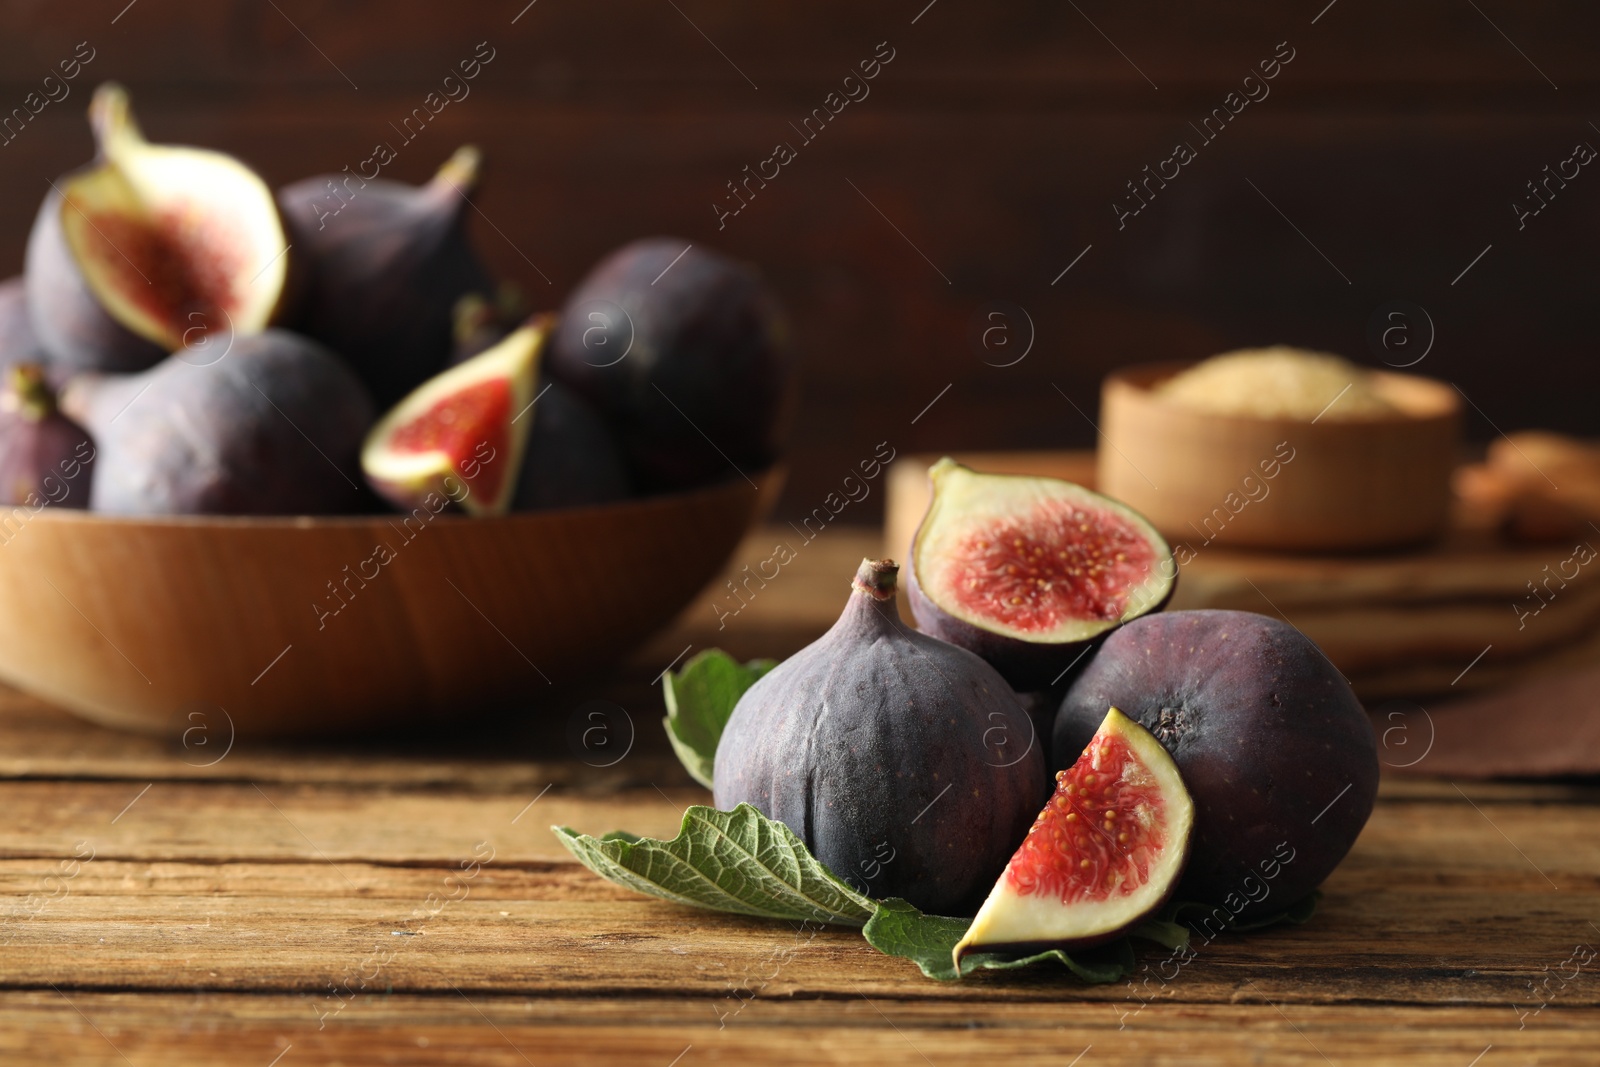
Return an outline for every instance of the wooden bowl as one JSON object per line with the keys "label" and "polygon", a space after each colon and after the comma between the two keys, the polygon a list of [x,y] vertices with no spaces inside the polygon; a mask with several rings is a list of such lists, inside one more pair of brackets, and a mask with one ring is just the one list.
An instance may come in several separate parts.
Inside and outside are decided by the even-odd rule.
{"label": "wooden bowl", "polygon": [[0,523],[0,678],[100,723],[154,733],[206,728],[214,737],[354,732],[404,720],[456,721],[486,708],[529,705],[617,659],[674,617],[717,572],[781,486],[782,473],[761,475],[759,491],[743,480],[694,491],[603,506],[486,518],[428,514],[314,518],[195,517],[125,518],[46,508],[29,517],[20,508]]}
{"label": "wooden bowl", "polygon": [[1362,421],[1302,420],[1225,415],[1191,409],[1153,393],[1151,387],[1185,368],[1184,363],[1131,367],[1108,377],[1103,386],[1097,478],[1100,491],[1122,500],[1149,517],[1183,559],[1182,545],[1197,553],[1207,544],[1298,550],[1353,550],[1395,547],[1427,541],[1443,532],[1449,516],[1451,473],[1459,457],[1460,409],[1458,392],[1446,384],[1417,376],[1373,371],[1374,387],[1401,411],[1399,415]]}

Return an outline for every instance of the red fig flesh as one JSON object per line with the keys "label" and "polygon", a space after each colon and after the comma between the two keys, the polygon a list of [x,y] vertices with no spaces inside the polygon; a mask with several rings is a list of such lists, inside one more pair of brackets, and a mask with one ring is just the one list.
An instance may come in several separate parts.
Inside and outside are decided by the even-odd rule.
{"label": "red fig flesh", "polygon": [[1194,807],[1172,758],[1148,731],[1112,707],[1077,762],[1057,774],[1057,787],[954,951],[956,963],[968,951],[1021,951],[1092,946],[1120,935],[1155,913],[1171,896],[1185,865],[1194,818]]}
{"label": "red fig flesh", "polygon": [[296,250],[303,253],[308,267],[307,288],[295,326],[348,359],[382,406],[391,405],[447,365],[451,355],[454,305],[464,294],[491,292],[491,282],[470,246],[465,223],[482,158],[477,149],[469,146],[458,150],[426,185],[418,186],[345,174],[310,177],[281,189],[278,197]]}
{"label": "red fig flesh", "polygon": [[540,355],[554,321],[550,316],[537,316],[486,351],[430,379],[407,396],[373,427],[362,450],[362,468],[376,492],[401,508],[414,508],[430,494],[442,494],[471,514],[501,514],[509,509],[529,434]]}
{"label": "red fig flesh", "polygon": [[132,115],[127,94],[120,86],[109,82],[96,90],[89,110],[98,150],[97,162],[53,183],[30,236],[26,269],[30,307],[41,344],[55,362],[77,369],[125,371],[144,369],[168,353],[212,334],[246,337],[264,330],[280,313],[288,276],[287,240],[271,192],[253,171],[226,154],[193,148],[154,145],[146,141]]}
{"label": "red fig flesh", "polygon": [[1129,620],[1163,608],[1176,586],[1177,568],[1165,541],[1143,517],[1120,503],[1058,478],[981,474],[945,458],[930,468],[933,496],[912,547],[910,601],[920,629],[985,656],[1019,691],[1054,684],[1089,642]]}

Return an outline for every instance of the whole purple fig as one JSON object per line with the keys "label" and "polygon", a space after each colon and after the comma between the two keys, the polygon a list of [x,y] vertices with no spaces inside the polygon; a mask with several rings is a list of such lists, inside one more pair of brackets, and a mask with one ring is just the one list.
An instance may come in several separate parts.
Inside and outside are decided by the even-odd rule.
{"label": "whole purple fig", "polygon": [[786,320],[759,274],[749,266],[679,238],[653,238],[633,242],[607,255],[569,296],[550,355],[550,374],[582,395],[616,430],[635,482],[649,492],[696,486],[762,470],[776,460],[786,436],[795,398],[793,353]]}
{"label": "whole purple fig", "polygon": [[1154,734],[1174,758],[1195,804],[1195,837],[1178,899],[1223,906],[1240,919],[1270,914],[1308,895],[1344,860],[1372,812],[1379,782],[1377,746],[1370,720],[1345,678],[1310,639],[1286,622],[1259,614],[1226,610],[1189,610],[1142,616],[1110,634],[1069,688],[1053,725],[1053,766],[1069,768],[1084,750],[1107,706],[1115,705]]}
{"label": "whole purple fig", "polygon": [[39,364],[21,363],[7,368],[4,389],[0,394],[0,504],[15,506],[85,508],[88,504],[95,449],[86,431],[57,409],[54,396]]}
{"label": "whole purple fig", "polygon": [[450,363],[454,307],[463,294],[491,292],[492,285],[469,243],[465,223],[481,160],[477,148],[460,148],[426,185],[417,186],[344,174],[310,177],[279,190],[279,202],[295,250],[303,255],[309,274],[295,328],[328,346],[349,361],[383,408],[391,405]]}
{"label": "whole purple fig", "polygon": [[607,503],[627,498],[630,491],[629,478],[620,453],[605,422],[580,397],[557,382],[547,381],[530,413],[532,421],[512,503],[514,512]]}
{"label": "whole purple fig", "polygon": [[92,431],[100,451],[91,500],[93,510],[130,515],[197,514],[326,514],[369,510],[371,498],[360,486],[359,448],[374,415],[370,396],[343,362],[313,341],[275,328],[250,337],[239,337],[221,356],[205,350],[183,349],[140,374],[126,375],[84,375],[73,379],[62,393],[62,407]]}
{"label": "whole purple fig", "polygon": [[1025,835],[1049,792],[1041,739],[1034,735],[1029,715],[997,672],[973,653],[916,632],[901,622],[895,606],[896,565],[890,560],[862,561],[842,616],[825,635],[762,677],[740,698],[720,739],[713,768],[715,804],[725,811],[744,801],[789,827],[836,874],[872,897],[901,896],[926,912],[971,914]]}

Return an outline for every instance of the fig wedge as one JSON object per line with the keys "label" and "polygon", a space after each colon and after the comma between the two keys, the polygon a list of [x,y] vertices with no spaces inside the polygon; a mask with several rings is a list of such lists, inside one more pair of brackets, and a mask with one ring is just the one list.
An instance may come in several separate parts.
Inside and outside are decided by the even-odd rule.
{"label": "fig wedge", "polygon": [[198,148],[155,145],[145,139],[131,111],[128,94],[119,84],[105,83],[96,90],[88,109],[98,151],[96,162],[53,183],[35,222],[27,247],[26,272],[29,307],[40,344],[53,361],[72,369],[126,372],[146,369],[170,353],[216,333],[245,338],[263,331],[280,316],[288,289],[289,259],[284,229],[270,190],[254,172],[230,155]]}
{"label": "fig wedge", "polygon": [[920,629],[985,657],[1019,692],[1054,685],[1082,654],[1084,646],[1125,622],[1163,608],[1175,590],[1178,568],[1165,540],[1141,515],[1124,505],[1078,485],[1054,478],[978,473],[946,457],[929,469],[933,497],[911,546],[908,590],[911,608]]}
{"label": "fig wedge", "polygon": [[422,504],[429,495],[441,494],[470,514],[502,514],[510,509],[530,432],[540,358],[554,323],[554,316],[539,314],[487,350],[428,380],[400,401],[371,430],[362,451],[362,468],[374,491],[405,511]]}
{"label": "fig wedge", "polygon": [[1076,763],[1056,775],[1057,787],[954,951],[958,971],[961,956],[970,951],[1027,952],[1090,947],[1126,933],[1161,909],[1177,887],[1187,858],[1195,808],[1171,756],[1149,732],[1113,706]]}

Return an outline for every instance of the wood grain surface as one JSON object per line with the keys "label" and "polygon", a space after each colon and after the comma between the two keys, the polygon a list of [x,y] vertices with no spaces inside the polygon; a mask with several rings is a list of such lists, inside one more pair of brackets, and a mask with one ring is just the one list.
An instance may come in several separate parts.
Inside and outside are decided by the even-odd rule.
{"label": "wood grain surface", "polygon": [[[1593,834],[1600,789],[1585,783],[1479,783],[1386,779],[1372,820],[1309,925],[1213,940],[1176,973],[1159,974],[1164,953],[1146,954],[1136,983],[1088,988],[1052,970],[982,975],[948,986],[922,978],[911,964],[875,953],[851,930],[798,931],[790,925],[685,909],[636,896],[593,877],[561,848],[548,826],[672,834],[685,805],[708,801],[671,757],[660,731],[658,672],[683,653],[718,643],[742,655],[785,654],[814,637],[842,604],[854,561],[879,549],[875,536],[836,528],[819,537],[719,630],[715,586],[629,664],[543,713],[469,718],[447,731],[386,733],[342,746],[157,739],[109,732],[13,692],[0,700],[0,1058],[23,1064],[439,1064],[968,1063],[980,1058],[1028,1064],[1425,1064],[1443,1067],[1591,1063],[1600,1033],[1600,968],[1582,954],[1600,943],[1600,840]],[[569,742],[567,724],[580,709],[606,707],[616,751]],[[732,569],[767,556],[781,526],[749,537]]]}

